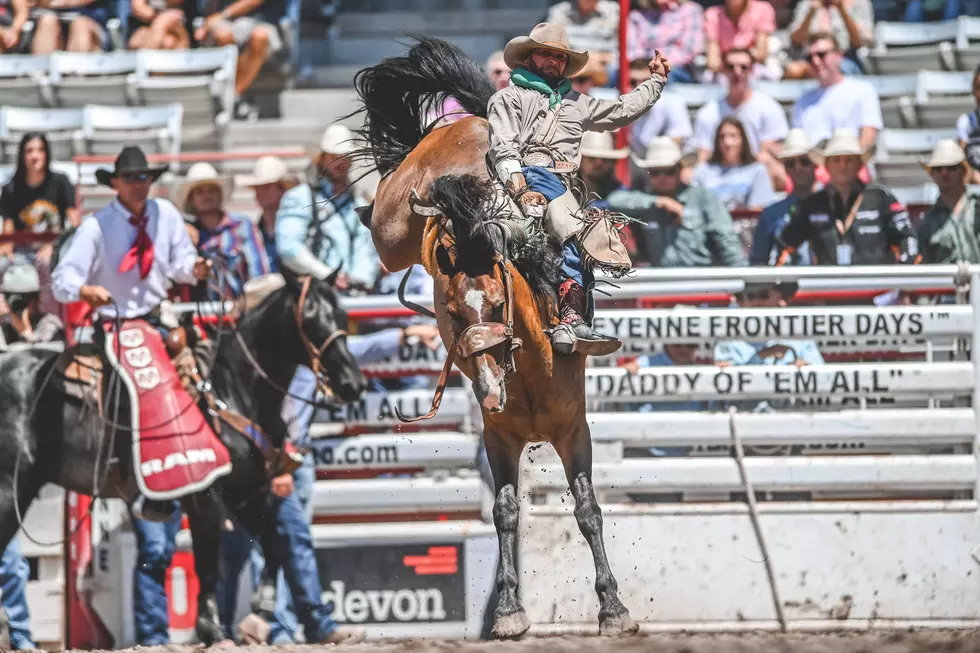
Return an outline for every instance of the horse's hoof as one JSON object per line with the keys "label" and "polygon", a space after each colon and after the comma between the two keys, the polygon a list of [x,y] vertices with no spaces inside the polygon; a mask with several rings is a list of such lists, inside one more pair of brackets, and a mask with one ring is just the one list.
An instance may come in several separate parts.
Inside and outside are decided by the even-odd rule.
{"label": "horse's hoof", "polygon": [[319,641],[320,644],[334,645],[357,644],[366,641],[366,630],[361,627],[352,627],[348,628],[337,628],[328,635]]}
{"label": "horse's hoof", "polygon": [[600,635],[611,637],[626,635],[634,635],[638,633],[639,629],[639,624],[632,619],[628,611],[624,609],[621,614],[609,616],[600,620],[599,629]]}
{"label": "horse's hoof", "polygon": [[207,648],[210,650],[216,650],[233,648],[237,647],[234,641],[230,639],[223,639],[216,642]]}
{"label": "horse's hoof", "polygon": [[530,627],[530,623],[526,615],[525,611],[522,609],[509,614],[496,617],[491,634],[495,639],[515,639],[520,637],[526,633]]}
{"label": "horse's hoof", "polygon": [[239,625],[238,630],[239,639],[242,645],[262,645],[266,644],[271,628],[267,622],[257,615],[253,613],[245,617]]}

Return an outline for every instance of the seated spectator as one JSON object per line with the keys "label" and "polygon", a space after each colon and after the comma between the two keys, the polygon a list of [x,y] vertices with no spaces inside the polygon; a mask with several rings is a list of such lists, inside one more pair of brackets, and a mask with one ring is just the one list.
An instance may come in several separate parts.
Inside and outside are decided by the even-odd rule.
{"label": "seated spectator", "polygon": [[879,265],[893,263],[917,263],[919,258],[918,243],[906,208],[885,188],[860,181],[858,173],[870,156],[868,149],[860,143],[856,134],[850,130],[839,129],[824,148],[811,150],[810,156],[816,165],[825,165],[829,176],[827,185],[800,203],[799,208],[778,236],[781,252],[779,264],[787,263],[791,254],[805,242],[810,244],[811,263],[822,265]]}
{"label": "seated spectator", "polygon": [[604,65],[590,56],[590,58],[586,65],[572,77],[569,79],[572,89],[583,95],[590,95],[593,88],[600,87],[605,87],[609,81],[609,75]]}
{"label": "seated spectator", "polygon": [[[831,34],[842,53],[840,67],[843,75],[859,75],[864,73],[857,56],[857,48],[872,45],[874,40],[874,12],[871,0],[802,0],[796,5],[791,26],[790,38],[792,45],[801,50],[805,50],[815,34]],[[785,77],[793,79],[816,77],[807,57],[792,62],[786,67]]]}
{"label": "seated spectator", "polygon": [[962,14],[973,16],[980,15],[980,5],[974,0],[963,1],[959,0],[906,0],[903,15],[904,22],[919,23],[923,22],[955,20]]}
{"label": "seated spectator", "polygon": [[496,90],[501,90],[510,85],[510,69],[505,63],[502,50],[492,53],[488,58],[486,68],[488,75],[495,86]]}
{"label": "seated spectator", "polygon": [[[665,89],[658,101],[629,128],[630,147],[636,158],[643,159],[650,141],[659,136],[669,136],[682,150],[693,132],[689,114],[683,98]],[[630,62],[629,78],[631,90],[651,76],[647,60],[636,59]],[[642,189],[646,182],[646,173],[636,167],[631,159],[631,178],[634,189]]]}
{"label": "seated spectator", "polygon": [[223,9],[207,16],[203,24],[195,32],[195,40],[210,47],[236,45],[240,51],[235,79],[236,109],[236,117],[245,117],[253,114],[255,109],[240,99],[255,80],[265,62],[283,49],[283,42],[278,25],[285,12],[284,0],[222,0]]}
{"label": "seated spectator", "polygon": [[73,52],[94,52],[108,49],[108,38],[109,0],[37,0],[31,13],[35,23],[31,46],[34,54],[43,55],[62,50]]}
{"label": "seated spectator", "polygon": [[605,198],[614,191],[621,189],[623,185],[616,176],[616,168],[617,162],[624,159],[628,154],[628,148],[615,149],[613,133],[606,132],[600,133],[588,131],[583,136],[581,147],[581,161],[578,171],[579,176],[586,186],[587,192],[587,197],[592,198],[593,193],[597,196],[596,206],[603,207],[608,207]]}
{"label": "seated spectator", "polygon": [[46,313],[40,309],[40,278],[34,266],[28,260],[20,259],[9,266],[3,274],[0,290],[6,300],[0,300],[0,350],[14,343],[52,342],[64,337],[64,326],[56,314]]}
{"label": "seated spectator", "polygon": [[922,261],[929,264],[966,262],[975,264],[980,263],[980,239],[978,235],[980,224],[977,219],[978,196],[968,190],[966,183],[969,170],[964,152],[954,140],[944,139],[937,143],[929,159],[921,163],[938,187],[940,195],[935,204],[925,213],[918,231],[918,240],[922,253]]}
{"label": "seated spectator", "polygon": [[271,272],[279,272],[279,260],[275,245],[275,228],[276,218],[282,199],[287,191],[297,185],[297,180],[289,171],[288,167],[283,160],[273,156],[264,156],[257,160],[252,174],[244,176],[239,180],[240,185],[254,189],[256,202],[262,211],[258,223]]}
{"label": "seated spectator", "polygon": [[28,0],[5,0],[0,3],[0,54],[15,52],[20,49],[22,36],[24,27],[29,17]]}
{"label": "seated spectator", "polygon": [[728,83],[727,96],[707,103],[699,109],[694,122],[694,144],[698,151],[700,161],[707,161],[713,153],[713,141],[722,119],[731,116],[738,118],[745,130],[751,150],[768,169],[771,177],[778,182],[777,186],[783,189],[785,173],[774,158],[789,128],[783,107],[772,98],[751,88],[750,79],[753,56],[745,49],[731,49],[724,56],[724,75]]}
{"label": "seated spectator", "polygon": [[695,81],[694,74],[694,60],[705,52],[704,23],[704,10],[695,0],[637,0],[638,8],[632,10],[629,15],[627,38],[627,53],[630,61],[643,61],[644,67],[654,56],[656,51],[660,51],[669,61],[671,65],[668,81],[674,83],[691,83]]}
{"label": "seated spectator", "polygon": [[971,112],[960,115],[957,120],[956,125],[957,136],[961,147],[966,148],[967,144],[971,139],[971,134],[974,139],[980,138],[980,65],[973,71],[972,84],[972,92],[975,99],[976,108]]}
{"label": "seated spectator", "polygon": [[722,120],[715,134],[713,154],[709,159],[695,166],[692,183],[707,188],[730,210],[743,209],[761,209],[773,201],[774,193],[767,169],[752,153],[744,126],[738,118],[730,116]]}
{"label": "seated spectator", "polygon": [[247,217],[230,214],[223,208],[232,195],[234,186],[230,177],[220,176],[211,164],[201,162],[192,165],[175,195],[175,205],[192,219],[192,225],[198,232],[198,248],[203,254],[219,255],[214,263],[219,283],[218,287],[206,289],[210,299],[224,299],[239,297],[246,281],[269,274],[270,266],[261,235],[256,226]]}
{"label": "seated spectator", "polygon": [[132,50],[145,49],[162,49],[169,50],[188,49],[191,45],[191,27],[196,14],[196,2],[180,0],[132,0],[128,24],[130,35],[127,46]]}
{"label": "seated spectator", "polygon": [[[810,196],[818,187],[815,177],[815,166],[809,156],[811,145],[804,132],[799,129],[793,129],[788,133],[778,158],[792,183],[792,191],[786,197],[767,206],[762,212],[756,224],[749,256],[749,264],[762,266],[775,264],[779,254],[776,238],[789,221],[801,201]],[[805,243],[793,254],[791,265],[809,265],[808,247]]]}
{"label": "seated spectator", "polygon": [[733,48],[748,50],[754,63],[753,73],[758,76],[770,76],[765,64],[769,50],[768,38],[775,30],[775,13],[771,4],[762,0],[725,0],[724,5],[711,7],[705,10],[704,17],[706,40],[707,69],[716,74],[721,74],[724,63],[723,55]]}
{"label": "seated spectator", "polygon": [[579,51],[586,51],[604,67],[614,64],[618,55],[619,3],[614,0],[565,0],[554,5],[549,9],[545,22],[564,26],[567,31],[571,49]]}
{"label": "seated spectator", "polygon": [[829,139],[837,129],[848,129],[858,134],[861,147],[867,149],[875,145],[879,131],[884,127],[879,99],[876,89],[870,82],[852,77],[845,77],[841,70],[843,54],[834,36],[826,32],[818,32],[811,35],[809,41],[808,58],[819,87],[805,92],[796,103],[792,111],[791,126],[803,129],[814,144]]}
{"label": "seated spectator", "polygon": [[695,155],[684,157],[675,142],[667,137],[658,137],[651,142],[644,159],[636,161],[637,165],[648,172],[650,193],[630,190],[621,190],[611,193],[607,199],[611,207],[641,221],[644,225],[634,231],[639,249],[638,259],[656,267],[745,266],[747,262],[745,253],[735,232],[730,214],[714,194],[702,186],[682,184],[681,169],[693,161]]}
{"label": "seated spectator", "polygon": [[[42,133],[30,132],[23,135],[18,146],[17,165],[12,180],[4,186],[0,196],[0,217],[3,233],[31,233],[62,232],[71,227],[77,226],[80,220],[76,205],[75,187],[65,175],[51,170],[50,148],[46,137]],[[52,243],[24,245],[16,247],[12,243],[0,244],[0,270],[4,264],[4,259],[9,258],[15,251],[33,261],[41,277],[42,297],[41,303],[46,312],[57,312],[58,305],[50,291],[50,263],[53,253]]]}

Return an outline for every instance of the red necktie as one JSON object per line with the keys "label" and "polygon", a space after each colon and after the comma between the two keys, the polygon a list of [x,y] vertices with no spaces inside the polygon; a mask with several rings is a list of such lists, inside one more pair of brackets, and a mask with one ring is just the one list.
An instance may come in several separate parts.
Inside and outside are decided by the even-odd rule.
{"label": "red necktie", "polygon": [[147,218],[144,211],[144,215],[138,216],[133,215],[129,219],[130,224],[137,228],[138,232],[133,244],[129,251],[125,254],[119,267],[119,273],[126,273],[139,263],[140,278],[144,280],[148,276],[154,261],[154,252],[153,243],[146,230]]}

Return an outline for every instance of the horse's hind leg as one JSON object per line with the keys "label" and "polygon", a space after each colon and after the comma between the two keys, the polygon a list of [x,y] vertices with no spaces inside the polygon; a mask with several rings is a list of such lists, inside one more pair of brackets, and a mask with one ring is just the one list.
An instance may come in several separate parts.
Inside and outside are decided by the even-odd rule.
{"label": "horse's hind leg", "polygon": [[219,567],[221,533],[226,517],[226,512],[221,499],[213,488],[182,498],[182,506],[187,515],[192,536],[195,570],[199,580],[198,611],[196,622],[196,631],[200,641],[208,646],[226,639],[220,620],[216,595]]}
{"label": "horse's hind leg", "polygon": [[486,450],[496,489],[496,498],[493,510],[493,517],[498,536],[499,556],[496,584],[499,599],[494,615],[494,624],[490,635],[496,638],[518,638],[531,627],[525,612],[518,599],[518,576],[516,566],[517,535],[519,516],[519,505],[517,493],[518,467],[524,441],[506,440],[486,426],[484,434]]}
{"label": "horse's hind leg", "polygon": [[580,529],[592,551],[596,572],[595,588],[600,602],[599,619],[600,635],[636,634],[640,626],[631,618],[628,610],[621,601],[618,594],[618,584],[610,568],[603,540],[601,510],[596,498],[592,481],[592,443],[587,423],[583,418],[570,437],[562,439],[554,445],[562,461],[575,503],[574,514]]}

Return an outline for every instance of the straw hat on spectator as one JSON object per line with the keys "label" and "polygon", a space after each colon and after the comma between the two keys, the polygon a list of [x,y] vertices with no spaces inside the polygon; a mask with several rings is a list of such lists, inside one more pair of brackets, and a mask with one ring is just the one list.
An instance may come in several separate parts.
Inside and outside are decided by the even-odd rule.
{"label": "straw hat on spectator", "polygon": [[615,148],[614,139],[612,134],[608,132],[597,133],[599,132],[586,131],[583,137],[581,144],[581,155],[584,157],[619,160],[625,158],[629,152],[629,148]]}
{"label": "straw hat on spectator", "polygon": [[861,146],[857,134],[852,130],[844,128],[835,129],[830,139],[821,147],[813,148],[808,155],[817,166],[823,166],[826,158],[834,156],[859,156],[864,164],[872,157],[872,149]]}
{"label": "straw hat on spectator", "polygon": [[0,292],[7,294],[18,294],[20,295],[40,292],[40,278],[38,273],[34,266],[30,262],[24,261],[17,261],[7,268],[2,277],[2,282],[0,282]]}
{"label": "straw hat on spectator", "polygon": [[508,42],[504,50],[504,59],[507,66],[513,70],[524,66],[525,61],[534,49],[543,49],[563,53],[569,57],[563,75],[567,77],[571,77],[584,68],[589,60],[589,52],[581,52],[570,49],[570,43],[565,26],[547,23],[539,23],[531,31],[529,36],[516,37]]}
{"label": "straw hat on spectator", "polygon": [[230,198],[234,189],[234,183],[231,177],[227,175],[220,175],[211,164],[204,162],[199,162],[190,167],[184,179],[174,194],[174,204],[182,211],[187,212],[188,199],[193,190],[199,187],[210,185],[217,186],[221,191],[223,200],[227,202]]}
{"label": "straw hat on spectator", "polygon": [[931,175],[933,167],[942,167],[965,166],[967,161],[965,153],[958,143],[954,140],[950,139],[943,139],[937,142],[928,160],[920,159],[920,165]]}
{"label": "straw hat on spectator", "polygon": [[778,159],[783,160],[794,158],[807,155],[813,147],[806,133],[801,128],[794,128],[789,131],[784,140],[782,149],[777,157]]}
{"label": "straw hat on spectator", "polygon": [[237,182],[239,186],[250,188],[292,180],[294,176],[290,172],[286,163],[280,158],[273,156],[263,156],[257,160],[251,174],[237,176]]}
{"label": "straw hat on spectator", "polygon": [[342,124],[334,123],[326,128],[317,147],[312,148],[309,152],[310,155],[315,161],[320,155],[325,153],[344,156],[350,154],[356,149],[355,136],[351,130]]}
{"label": "straw hat on spectator", "polygon": [[632,159],[637,166],[644,169],[655,169],[670,168],[680,165],[684,167],[690,166],[696,161],[697,153],[693,152],[684,155],[674,140],[666,136],[655,137],[649,144],[642,160],[634,155]]}

